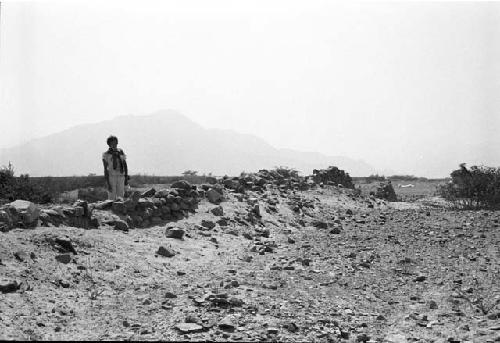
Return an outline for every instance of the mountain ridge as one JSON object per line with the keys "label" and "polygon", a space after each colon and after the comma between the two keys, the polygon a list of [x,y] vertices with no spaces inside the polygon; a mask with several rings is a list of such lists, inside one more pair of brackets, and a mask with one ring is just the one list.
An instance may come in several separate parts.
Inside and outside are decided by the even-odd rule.
{"label": "mountain ridge", "polygon": [[160,110],[148,115],[124,115],[96,123],[81,124],[43,137],[36,138],[14,147],[0,150],[0,165],[5,165],[11,160],[16,171],[34,176],[58,176],[98,174],[103,172],[100,156],[107,148],[105,141],[111,133],[120,139],[119,146],[127,153],[131,174],[142,173],[158,175],[178,175],[188,169],[216,175],[237,175],[243,171],[250,172],[282,165],[293,168],[305,174],[311,174],[313,169],[324,168],[333,165],[345,170],[353,176],[365,176],[376,172],[374,168],[366,162],[342,156],[329,156],[316,152],[306,152],[274,147],[261,138],[251,134],[243,134],[229,129],[205,128],[175,110]]}

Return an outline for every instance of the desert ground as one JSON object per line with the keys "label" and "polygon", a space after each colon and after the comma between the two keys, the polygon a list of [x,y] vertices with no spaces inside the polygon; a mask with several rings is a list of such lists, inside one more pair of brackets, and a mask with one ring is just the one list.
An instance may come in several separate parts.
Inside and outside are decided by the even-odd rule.
{"label": "desert ground", "polygon": [[[248,190],[243,195],[226,189],[222,203],[214,204],[202,197],[196,211],[185,218],[144,228],[117,229],[109,224],[90,229],[66,226],[40,227],[0,232],[0,274],[3,285],[0,295],[0,340],[136,340],[342,342],[500,342],[500,213],[493,211],[456,211],[426,187],[407,202],[388,202],[365,194],[358,195],[350,189],[329,185],[300,191],[269,186],[262,192]],[[394,188],[399,197],[416,191]],[[14,280],[19,287],[12,291],[3,286]],[[61,253],[71,251],[69,260],[60,259]],[[181,232],[178,236],[166,237],[172,231]],[[65,247],[53,242],[70,242]],[[173,253],[164,255],[160,247]]]}

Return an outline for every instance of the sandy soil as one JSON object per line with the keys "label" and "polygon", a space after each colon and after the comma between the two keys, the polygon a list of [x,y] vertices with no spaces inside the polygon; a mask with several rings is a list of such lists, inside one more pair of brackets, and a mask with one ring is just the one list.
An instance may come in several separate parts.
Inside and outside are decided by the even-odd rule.
{"label": "sandy soil", "polygon": [[[209,211],[217,206],[202,200],[197,213],[188,218],[168,225],[186,230],[183,239],[166,238],[164,227],[118,231],[107,228],[88,230],[66,227],[25,230],[17,229],[0,235],[0,284],[16,281],[21,285],[17,291],[0,293],[0,339],[51,340],[109,339],[130,340],[293,341],[343,342],[491,342],[500,341],[500,212],[484,212],[454,211],[441,207],[431,200],[412,203],[376,203],[367,199],[355,199],[345,190],[332,188],[286,194],[274,193],[258,196],[262,218],[253,223],[246,219],[251,208],[246,198],[239,201],[233,194],[222,205],[228,226],[217,226],[210,230],[199,225],[205,220],[216,222],[221,219]],[[172,249],[177,255],[168,258],[157,254],[159,246]],[[298,214],[292,210],[298,203],[314,205]],[[71,241],[76,253],[69,252],[58,242]],[[70,261],[60,261],[69,253]]]}

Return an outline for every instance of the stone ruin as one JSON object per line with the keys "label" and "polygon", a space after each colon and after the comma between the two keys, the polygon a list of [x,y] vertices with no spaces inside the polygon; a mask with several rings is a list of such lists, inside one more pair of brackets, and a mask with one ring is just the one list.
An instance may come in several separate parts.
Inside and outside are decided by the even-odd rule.
{"label": "stone ruin", "polygon": [[[332,166],[327,169],[319,170],[314,170],[313,175],[304,177],[298,176],[295,171],[284,168],[280,168],[272,170],[263,169],[255,173],[245,173],[238,177],[224,177],[217,182],[224,189],[228,189],[238,193],[244,193],[248,191],[264,192],[269,187],[277,189],[283,192],[302,190],[307,190],[319,186],[328,185],[339,186],[353,189],[354,185],[351,178],[347,172]],[[222,191],[219,188],[219,191],[222,195]],[[214,184],[210,187],[214,188]]]}
{"label": "stone ruin", "polygon": [[174,182],[169,189],[162,189],[157,191],[153,188],[142,193],[135,191],[129,194],[122,200],[100,200],[105,196],[100,189],[86,189],[78,191],[79,199],[71,205],[53,205],[41,207],[25,200],[18,200],[0,207],[0,231],[6,231],[16,228],[27,228],[39,226],[57,226],[62,225],[85,228],[97,228],[104,225],[114,226],[116,229],[127,230],[132,227],[144,228],[187,217],[190,212],[194,213],[201,198],[206,197],[209,202],[219,205],[224,199],[224,190],[243,194],[248,190],[262,193],[269,188],[285,193],[301,190],[307,190],[317,186],[330,185],[354,188],[350,175],[334,166],[324,170],[314,170],[313,176],[301,177],[295,171],[284,168],[280,168],[273,170],[260,170],[256,173],[243,174],[238,177],[224,177],[220,179],[214,179],[208,184],[203,184],[199,188],[183,180]]}
{"label": "stone ruin", "polygon": [[319,170],[315,169],[313,171],[313,178],[314,182],[318,184],[340,186],[338,185],[342,185],[342,187],[354,189],[354,185],[351,178],[349,174],[342,170],[334,166],[331,166],[326,169]]}
{"label": "stone ruin", "polygon": [[32,228],[38,226],[50,227],[62,225],[85,228],[96,228],[106,224],[120,230],[127,230],[131,227],[146,227],[174,220],[178,220],[188,216],[189,212],[195,213],[201,196],[205,196],[205,191],[199,190],[185,181],[178,181],[171,185],[171,189],[162,189],[157,191],[153,188],[141,193],[136,191],[123,200],[108,200],[92,203],[82,200],[78,200],[72,205],[51,205],[44,208],[24,200],[18,200],[0,207],[0,231],[6,231],[16,228]]}
{"label": "stone ruin", "polygon": [[282,191],[291,190],[306,190],[312,187],[312,183],[308,181],[308,178],[301,177],[284,169],[276,170],[268,170],[264,169],[259,171],[256,173],[245,173],[238,177],[223,177],[219,182],[225,189],[229,189],[239,193],[244,193],[249,190],[258,192],[262,192],[267,189],[268,186],[274,187]]}

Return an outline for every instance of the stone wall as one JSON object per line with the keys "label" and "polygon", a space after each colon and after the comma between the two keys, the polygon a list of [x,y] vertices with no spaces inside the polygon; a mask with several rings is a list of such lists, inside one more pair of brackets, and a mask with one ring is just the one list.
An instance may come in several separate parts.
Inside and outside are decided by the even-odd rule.
{"label": "stone wall", "polygon": [[42,207],[26,200],[18,200],[0,207],[0,231],[6,231],[16,228],[32,228],[38,226],[58,226],[62,225],[86,228],[96,228],[105,224],[114,226],[118,229],[124,230],[133,227],[147,227],[174,220],[178,220],[188,216],[189,212],[195,212],[201,197],[205,195],[205,191],[198,191],[196,187],[185,181],[180,181],[173,183],[170,189],[162,189],[157,191],[153,188],[142,193],[135,191],[123,200],[108,200],[91,203],[83,200],[78,200],[72,205],[51,205]]}
{"label": "stone wall", "polygon": [[336,186],[341,185],[344,187],[353,189],[354,185],[350,176],[348,173],[334,166],[330,166],[329,168],[319,170],[315,169],[313,172],[313,179],[315,183],[320,184],[328,185],[332,185]]}

